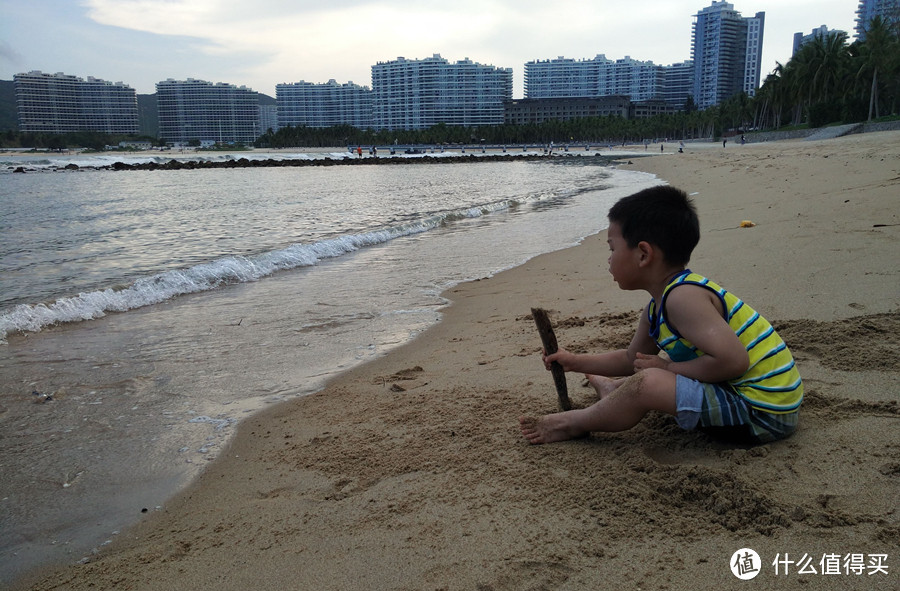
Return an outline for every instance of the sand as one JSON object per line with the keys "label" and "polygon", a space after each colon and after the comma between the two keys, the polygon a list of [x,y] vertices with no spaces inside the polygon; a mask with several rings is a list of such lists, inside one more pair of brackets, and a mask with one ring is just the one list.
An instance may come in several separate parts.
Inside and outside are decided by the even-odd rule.
{"label": "sand", "polygon": [[[900,589],[900,355],[900,271],[900,132],[883,132],[815,142],[688,146],[686,153],[635,158],[629,167],[650,172],[695,196],[704,234],[690,266],[743,297],[776,325],[794,352],[807,387],[799,431],[790,440],[757,447],[738,447],[679,429],[671,417],[652,414],[631,431],[542,446],[529,446],[519,434],[517,416],[555,411],[553,380],[540,361],[540,341],[529,311],[535,305],[550,310],[560,344],[574,351],[598,351],[627,344],[647,294],[619,291],[606,271],[607,249],[602,231],[574,248],[541,256],[518,268],[452,289],[443,321],[410,344],[339,378],[318,394],[280,405],[246,420],[233,444],[191,487],[83,564],[43,570],[21,584],[28,589],[307,589],[314,590],[385,589]],[[738,581],[728,566],[733,553],[746,546],[761,554],[763,565],[755,582]],[[579,375],[568,375],[569,390],[577,406],[593,402]],[[862,574],[842,570],[844,555],[863,564]],[[821,574],[831,563],[831,555],[840,555],[840,574]],[[798,563],[776,571],[771,561],[785,557]],[[799,574],[804,557],[819,574]],[[886,573],[870,566],[872,559],[888,565]]]}

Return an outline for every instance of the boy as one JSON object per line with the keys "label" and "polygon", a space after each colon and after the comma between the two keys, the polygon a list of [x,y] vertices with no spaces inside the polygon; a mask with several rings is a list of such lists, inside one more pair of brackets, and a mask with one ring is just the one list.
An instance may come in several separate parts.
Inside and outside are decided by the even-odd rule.
{"label": "boy", "polygon": [[695,208],[683,191],[667,186],[656,186],[619,200],[609,212],[609,271],[622,290],[645,290],[652,296],[628,348],[597,355],[576,355],[564,350],[542,358],[548,370],[555,360],[567,371],[585,372],[601,399],[590,407],[534,418],[520,417],[521,434],[532,444],[549,443],[583,436],[593,431],[622,431],[633,427],[651,410],[669,413],[683,429],[707,429],[732,440],[759,444],[788,437],[796,429],[803,392],[802,383],[788,348],[767,321],[738,298],[711,281],[686,269],[691,254],[700,239],[699,223]]}

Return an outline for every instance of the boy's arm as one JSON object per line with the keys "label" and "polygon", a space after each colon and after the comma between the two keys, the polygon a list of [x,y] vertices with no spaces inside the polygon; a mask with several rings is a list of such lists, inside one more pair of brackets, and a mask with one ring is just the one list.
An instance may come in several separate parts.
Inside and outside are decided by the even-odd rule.
{"label": "boy's arm", "polygon": [[707,383],[713,383],[731,380],[743,375],[749,367],[749,356],[744,346],[725,320],[721,303],[714,293],[703,287],[691,285],[683,285],[671,291],[666,300],[666,316],[668,321],[685,338],[704,354],[693,360],[682,362],[672,362],[639,354],[635,362],[635,370],[651,367],[661,367],[675,373]]}
{"label": "boy's arm", "polygon": [[545,366],[549,369],[551,361],[558,361],[565,371],[612,377],[616,377],[632,375],[635,370],[634,363],[639,353],[654,354],[658,351],[655,343],[649,335],[649,324],[645,310],[642,314],[636,331],[628,348],[595,355],[581,354],[573,354],[561,348],[557,354],[544,357]]}

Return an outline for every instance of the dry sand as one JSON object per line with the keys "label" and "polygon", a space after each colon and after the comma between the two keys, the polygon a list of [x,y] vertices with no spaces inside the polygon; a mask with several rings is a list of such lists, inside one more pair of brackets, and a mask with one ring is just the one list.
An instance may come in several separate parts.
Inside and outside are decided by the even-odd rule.
{"label": "dry sand", "polygon": [[[795,353],[807,388],[799,432],[788,441],[752,448],[730,446],[678,428],[670,417],[652,414],[630,432],[533,447],[519,436],[517,416],[555,411],[554,383],[539,361],[540,341],[528,310],[534,305],[550,309],[561,345],[583,352],[625,346],[647,295],[617,290],[606,270],[607,248],[602,233],[571,249],[539,257],[518,268],[453,289],[443,322],[410,344],[337,379],[319,394],[284,404],[247,420],[233,445],[190,488],[86,563],[38,573],[23,589],[280,589],[898,589],[900,580],[900,379],[898,295],[900,291],[900,131],[815,142],[783,142],[743,146],[689,146],[686,153],[635,159],[632,168],[651,172],[696,196],[704,234],[690,266],[746,299],[774,323]],[[797,561],[807,555],[818,572],[824,555],[887,554],[887,573],[822,575],[774,572],[775,554]],[[763,557],[763,572],[752,582],[739,581],[728,567],[733,552],[749,546]],[[578,375],[569,375],[569,388],[577,405],[592,402]],[[739,228],[741,220],[752,220],[756,227]]]}

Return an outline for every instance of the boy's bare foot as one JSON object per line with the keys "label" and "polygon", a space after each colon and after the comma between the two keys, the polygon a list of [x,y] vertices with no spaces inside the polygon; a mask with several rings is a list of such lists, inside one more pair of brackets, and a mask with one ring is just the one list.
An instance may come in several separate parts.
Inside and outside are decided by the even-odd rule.
{"label": "boy's bare foot", "polygon": [[601,399],[607,396],[611,393],[621,384],[622,380],[620,379],[613,379],[597,375],[585,374],[585,377],[589,385],[593,387]]}
{"label": "boy's bare foot", "polygon": [[567,419],[566,413],[557,413],[536,418],[532,417],[520,417],[520,429],[524,437],[532,444],[542,444],[568,440],[583,437],[586,433],[572,428]]}

